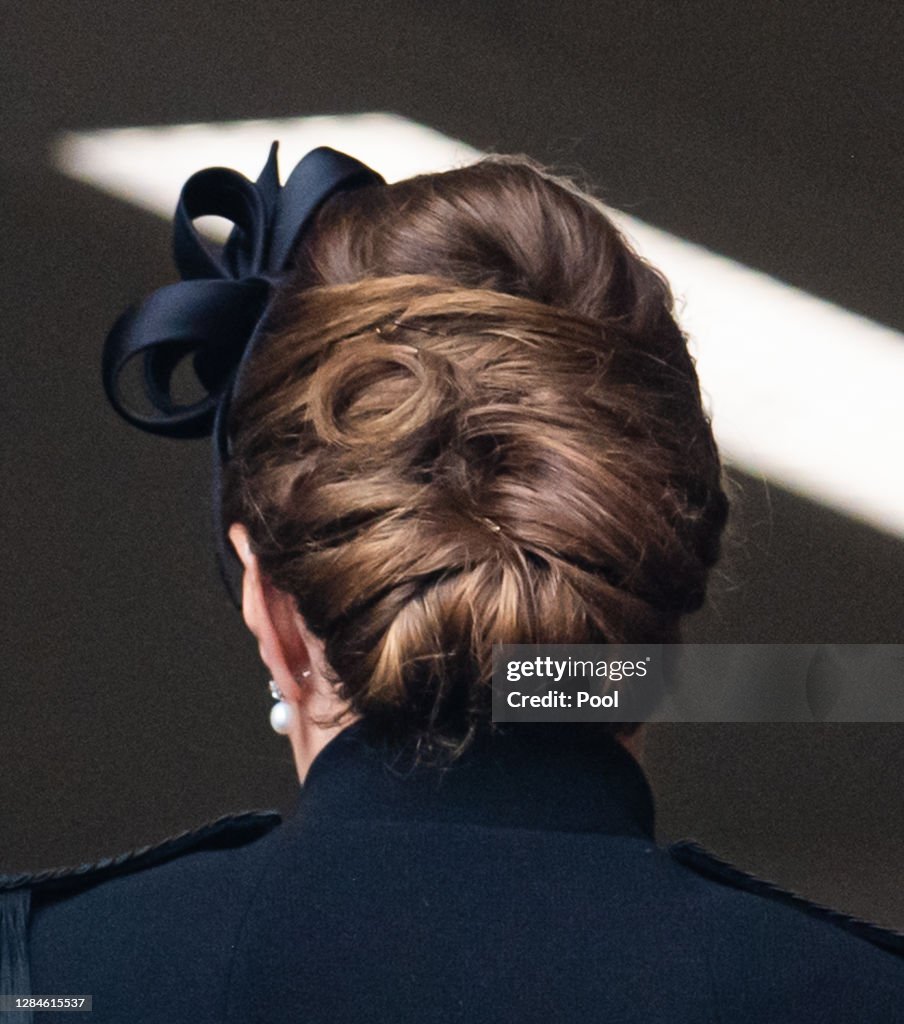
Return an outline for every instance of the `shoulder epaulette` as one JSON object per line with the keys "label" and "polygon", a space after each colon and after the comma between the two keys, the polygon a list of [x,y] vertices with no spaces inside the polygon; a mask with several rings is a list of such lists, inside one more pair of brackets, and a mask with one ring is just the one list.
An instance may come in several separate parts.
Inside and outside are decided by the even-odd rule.
{"label": "shoulder epaulette", "polygon": [[884,949],[904,957],[904,933],[890,929],[812,901],[800,895],[785,889],[770,881],[759,878],[723,860],[696,842],[686,840],[669,845],[668,850],[674,859],[706,877],[727,885],[797,908],[807,914],[830,922]]}
{"label": "shoulder epaulette", "polygon": [[126,874],[171,860],[187,852],[237,847],[253,841],[279,825],[282,819],[278,812],[267,810],[228,815],[168,838],[159,843],[141,847],[91,863],[27,873],[0,875],[0,894],[14,890],[27,888],[44,892],[73,889],[83,885],[92,885],[114,876]]}

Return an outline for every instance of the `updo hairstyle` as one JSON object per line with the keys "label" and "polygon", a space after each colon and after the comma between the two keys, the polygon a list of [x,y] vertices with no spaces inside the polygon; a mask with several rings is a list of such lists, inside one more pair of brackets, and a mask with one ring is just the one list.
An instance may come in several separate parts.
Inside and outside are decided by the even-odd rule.
{"label": "updo hairstyle", "polygon": [[672,297],[665,279],[634,252],[595,199],[523,157],[491,157],[464,168],[336,195],[320,209],[233,399],[229,423],[232,451],[224,483],[223,524],[244,523],[264,575],[294,598],[310,630],[322,640],[338,693],[378,736],[453,756],[489,725],[492,644],[675,642],[681,617],[701,607],[728,513],[720,462],[685,339],[674,318]]}

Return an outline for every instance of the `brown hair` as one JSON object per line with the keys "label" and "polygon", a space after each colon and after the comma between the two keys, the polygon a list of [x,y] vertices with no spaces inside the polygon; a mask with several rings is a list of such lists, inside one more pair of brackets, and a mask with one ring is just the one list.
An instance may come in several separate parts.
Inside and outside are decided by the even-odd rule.
{"label": "brown hair", "polygon": [[664,278],[634,253],[595,199],[523,157],[492,157],[465,168],[337,195],[321,208],[233,401],[230,423],[233,456],[225,474],[223,523],[244,522],[263,571],[277,587],[293,595],[309,627],[323,642],[339,693],[376,733],[437,751],[458,752],[490,721],[489,686],[493,643],[663,642],[676,639],[680,616],[701,606],[727,514],[720,463],[685,338],[672,316],[672,297]]}

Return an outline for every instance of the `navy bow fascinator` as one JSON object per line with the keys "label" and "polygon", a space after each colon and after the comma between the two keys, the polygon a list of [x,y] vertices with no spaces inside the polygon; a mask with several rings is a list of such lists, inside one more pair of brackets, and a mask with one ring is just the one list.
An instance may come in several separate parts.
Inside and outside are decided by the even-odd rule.
{"label": "navy bow fascinator", "polygon": [[[280,186],[277,161],[278,144],[274,142],[264,169],[255,183],[230,168],[209,168],[193,174],[182,188],[174,219],[174,259],[182,281],[158,289],[139,306],[120,316],[105,341],[102,364],[103,385],[109,401],[121,416],[141,430],[174,438],[214,437],[214,510],[219,567],[235,604],[239,606],[238,561],[218,524],[223,463],[229,458],[226,422],[230,394],[266,317],[271,295],[289,268],[305,230],[322,203],[336,192],[384,182],[379,174],[353,158],[324,146],[313,150],[300,161],[284,185]],[[211,215],[225,218],[235,224],[224,246],[218,250],[203,240],[193,224],[197,218]],[[203,397],[187,404],[177,404],[171,391],[175,369],[188,359]],[[139,411],[123,396],[123,372],[134,359],[142,361],[141,389],[150,410]]]}

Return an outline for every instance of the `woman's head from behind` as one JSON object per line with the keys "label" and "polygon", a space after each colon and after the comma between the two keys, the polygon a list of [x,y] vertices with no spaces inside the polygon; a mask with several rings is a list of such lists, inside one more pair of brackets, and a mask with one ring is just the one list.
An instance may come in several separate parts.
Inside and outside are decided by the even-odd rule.
{"label": "woman's head from behind", "polygon": [[670,290],[662,278],[630,249],[594,200],[522,158],[492,158],[463,169],[338,194],[325,204],[304,241],[293,276],[280,293],[263,340],[253,351],[231,409],[232,456],[226,468],[223,525],[243,524],[262,576],[298,610],[309,636],[319,638],[335,692],[374,734],[439,752],[454,753],[489,724],[492,644],[662,642],[676,639],[681,616],[701,605],[727,512],[718,457],[685,340],[672,315]]}

